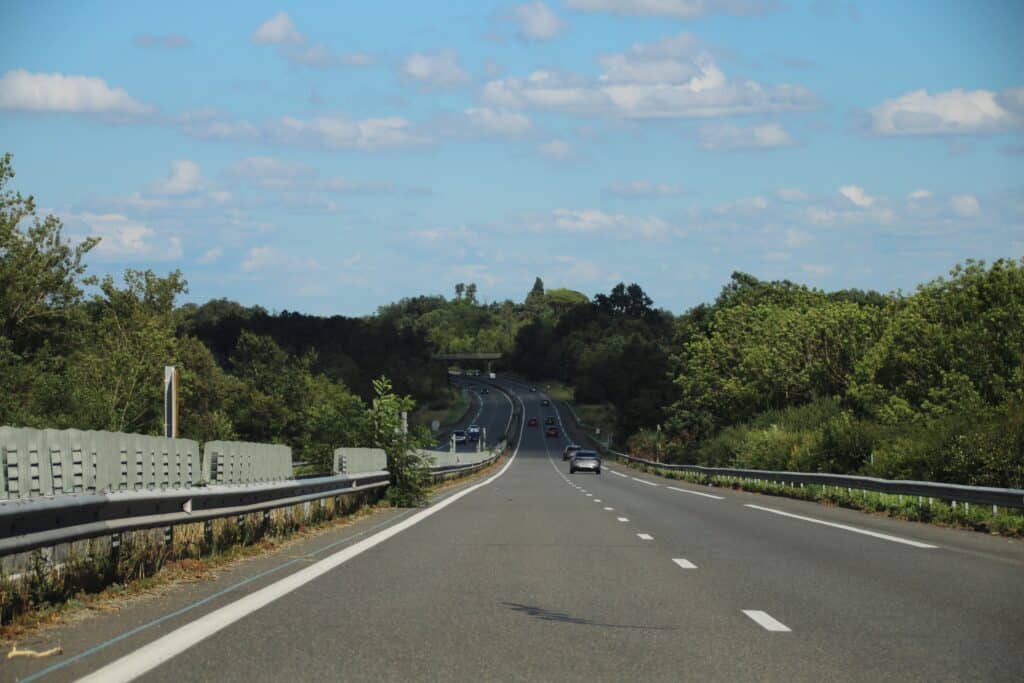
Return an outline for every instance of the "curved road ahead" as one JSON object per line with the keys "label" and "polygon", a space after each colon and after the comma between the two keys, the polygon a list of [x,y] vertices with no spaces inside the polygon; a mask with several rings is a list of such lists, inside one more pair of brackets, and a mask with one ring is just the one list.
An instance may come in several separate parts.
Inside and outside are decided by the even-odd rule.
{"label": "curved road ahead", "polygon": [[[51,660],[4,661],[5,679],[43,672],[46,680],[67,680],[94,673],[94,680],[122,680],[137,675],[149,681],[409,680],[808,680],[1022,680],[1024,660],[1024,542],[892,520],[802,502],[696,486],[636,473],[607,462],[603,475],[569,475],[560,455],[564,440],[544,437],[541,428],[524,428],[519,450],[504,469],[445,492],[426,510],[386,510],[344,528],[304,540],[282,553],[242,563],[213,581],[176,588],[160,596],[44,634],[37,647],[61,640],[65,654]],[[556,414],[539,404],[544,395],[513,389],[529,418]],[[492,389],[481,419],[505,421],[510,402]]]}

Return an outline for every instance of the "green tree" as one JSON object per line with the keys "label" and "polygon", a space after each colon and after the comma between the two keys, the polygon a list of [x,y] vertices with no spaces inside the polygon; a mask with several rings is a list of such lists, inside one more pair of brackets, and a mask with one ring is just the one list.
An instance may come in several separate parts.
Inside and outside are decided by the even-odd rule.
{"label": "green tree", "polygon": [[409,433],[402,417],[414,408],[415,402],[409,397],[395,394],[390,380],[383,376],[373,381],[375,396],[367,413],[368,434],[371,446],[383,449],[387,455],[388,469],[391,475],[391,485],[388,491],[388,498],[395,506],[418,506],[425,502],[429,471],[427,458],[419,453],[419,449],[426,447],[430,441],[429,433],[419,432]]}

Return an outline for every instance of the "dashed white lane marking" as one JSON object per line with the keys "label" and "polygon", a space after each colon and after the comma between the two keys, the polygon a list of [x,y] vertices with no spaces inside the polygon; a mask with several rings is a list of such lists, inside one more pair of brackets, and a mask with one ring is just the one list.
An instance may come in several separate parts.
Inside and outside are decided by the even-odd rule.
{"label": "dashed white lane marking", "polygon": [[791,629],[772,617],[764,611],[756,610],[742,610],[744,614],[768,631],[775,632],[790,632]]}
{"label": "dashed white lane marking", "polygon": [[612,511],[615,509],[612,507],[604,507],[603,509],[606,511]]}
{"label": "dashed white lane marking", "polygon": [[594,495],[591,493],[586,493],[585,495],[588,497],[592,497]]}
{"label": "dashed white lane marking", "polygon": [[596,503],[600,503],[602,502],[601,499],[594,499],[593,503],[594,502]]}
{"label": "dashed white lane marking", "polygon": [[673,558],[673,562],[683,569],[695,569],[698,567],[693,563],[687,559],[679,558]]}
{"label": "dashed white lane marking", "polygon": [[625,517],[619,517],[616,519],[620,522],[629,522],[629,519]]}
{"label": "dashed white lane marking", "polygon": [[675,487],[671,486],[665,486],[669,489],[675,491],[709,498],[717,500],[723,500],[723,497],[705,493]]}
{"label": "dashed white lane marking", "polygon": [[745,507],[821,525],[827,526],[888,541],[925,549],[933,549],[937,546],[899,537],[863,529],[847,525],[835,523],[786,512],[779,510],[746,503]]}
{"label": "dashed white lane marking", "polygon": [[645,533],[640,533],[636,534],[639,539],[648,541],[653,540],[653,536],[650,535]]}
{"label": "dashed white lane marking", "polygon": [[608,470],[613,474],[614,474],[623,478],[627,478],[627,475],[626,475],[614,470]]}
{"label": "dashed white lane marking", "polygon": [[651,486],[658,486],[658,484],[641,479],[634,477],[629,477],[635,481]]}

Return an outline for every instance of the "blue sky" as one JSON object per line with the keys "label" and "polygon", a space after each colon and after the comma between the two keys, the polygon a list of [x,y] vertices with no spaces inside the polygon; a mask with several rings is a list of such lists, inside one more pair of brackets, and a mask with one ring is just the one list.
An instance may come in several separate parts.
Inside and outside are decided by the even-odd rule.
{"label": "blue sky", "polygon": [[451,292],[455,282],[476,282],[485,299],[524,298],[535,278],[594,294],[622,281],[640,283],[660,306],[678,312],[713,298],[734,269],[826,288],[909,289],[963,261],[1024,255],[1024,3],[984,1],[962,3],[733,0],[534,0],[527,2],[223,3],[7,2],[0,34],[0,149],[15,154],[16,188],[35,194],[40,207],[63,217],[69,236],[104,238],[88,259],[92,273],[181,268],[189,281],[192,302],[225,296],[248,304],[322,314],[362,315],[403,296]]}

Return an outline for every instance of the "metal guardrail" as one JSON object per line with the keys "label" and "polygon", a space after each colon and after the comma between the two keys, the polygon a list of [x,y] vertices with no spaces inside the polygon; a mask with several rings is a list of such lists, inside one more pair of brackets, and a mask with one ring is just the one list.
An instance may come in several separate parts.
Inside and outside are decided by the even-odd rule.
{"label": "metal guardrail", "polygon": [[181,489],[68,495],[0,502],[0,556],[123,532],[199,522],[211,519],[252,513],[387,486],[390,475],[386,470],[350,476],[340,475],[249,486],[212,486]]}
{"label": "metal guardrail", "polygon": [[914,496],[952,502],[1024,509],[1024,489],[1011,489],[904,480],[892,480],[852,475],[742,469],[663,463],[652,461],[607,449],[609,453],[622,460],[668,470],[690,472],[707,476],[767,481],[776,483],[814,485],[863,490],[894,495]]}

